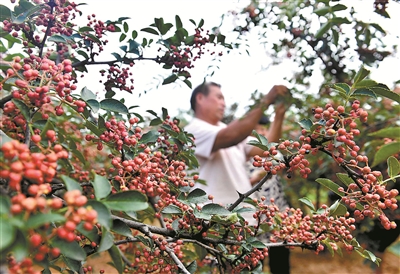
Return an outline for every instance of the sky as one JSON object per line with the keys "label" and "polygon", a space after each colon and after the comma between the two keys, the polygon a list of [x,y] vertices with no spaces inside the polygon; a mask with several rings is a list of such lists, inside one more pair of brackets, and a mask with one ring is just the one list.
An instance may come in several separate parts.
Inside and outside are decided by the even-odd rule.
{"label": "sky", "polygon": [[[199,60],[195,62],[195,68],[190,70],[193,88],[203,82],[204,77],[210,72],[210,64],[219,65],[219,70],[215,70],[215,74],[207,79],[221,84],[225,97],[227,106],[239,103],[238,114],[244,113],[245,107],[249,105],[250,95],[256,90],[266,94],[274,84],[290,84],[283,78],[290,77],[299,67],[289,59],[284,61],[281,65],[271,67],[266,70],[260,69],[269,65],[270,61],[263,51],[259,42],[253,37],[251,48],[252,56],[236,53],[222,56],[220,63],[212,62],[213,57],[205,55]],[[98,20],[115,20],[120,17],[131,17],[128,21],[131,30],[139,30],[152,24],[155,18],[163,17],[165,22],[170,22],[174,24],[176,13],[180,16],[184,26],[189,30],[193,25],[189,22],[189,18],[199,23],[201,19],[205,20],[204,29],[210,29],[218,25],[221,21],[221,15],[230,10],[236,10],[250,2],[242,0],[131,0],[92,0],[80,1],[76,0],[75,3],[88,3],[79,7],[83,13],[81,25],[87,23],[86,14],[95,14]],[[132,69],[135,89],[132,94],[125,92],[118,92],[118,98],[125,98],[127,106],[139,105],[136,111],[143,115],[147,109],[151,109],[161,114],[161,107],[167,108],[172,116],[178,115],[179,110],[186,111],[190,109],[189,101],[192,89],[183,84],[171,84],[157,87],[157,82],[154,77],[160,79],[160,75],[167,76],[171,74],[152,61],[137,62]],[[394,82],[400,78],[400,58],[387,57],[381,64],[378,70],[372,71],[371,78],[392,88]],[[380,24],[391,33],[397,35],[397,41],[393,42],[400,45],[400,4],[389,1],[389,12],[393,15],[391,20],[381,20]],[[85,87],[100,95],[104,94],[102,85],[98,83],[100,66],[93,66],[89,69],[92,73],[80,79],[78,85],[80,89]],[[373,1],[357,0],[352,0],[365,15],[364,21],[375,20],[378,16],[369,12],[372,8]],[[317,92],[323,77],[316,72],[312,79],[310,91]],[[110,42],[107,48],[114,51],[121,45],[116,37],[109,37]],[[144,57],[156,57],[146,51]],[[111,56],[109,55],[98,60],[110,60]]]}

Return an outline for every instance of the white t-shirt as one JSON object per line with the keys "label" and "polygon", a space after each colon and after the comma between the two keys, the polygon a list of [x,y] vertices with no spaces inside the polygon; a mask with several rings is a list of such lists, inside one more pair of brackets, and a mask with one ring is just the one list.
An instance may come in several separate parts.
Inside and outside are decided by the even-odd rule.
{"label": "white t-shirt", "polygon": [[196,187],[203,189],[206,193],[214,195],[214,203],[218,203],[224,206],[233,203],[239,197],[237,192],[244,193],[251,189],[251,186],[247,170],[246,161],[248,160],[247,156],[253,146],[246,144],[250,140],[250,136],[238,144],[234,146],[216,151],[212,153],[212,148],[217,135],[220,130],[227,126],[221,122],[217,125],[210,124],[198,118],[194,118],[185,128],[185,131],[192,133],[195,138],[195,154],[199,162],[199,178],[206,181],[207,185],[196,184]]}

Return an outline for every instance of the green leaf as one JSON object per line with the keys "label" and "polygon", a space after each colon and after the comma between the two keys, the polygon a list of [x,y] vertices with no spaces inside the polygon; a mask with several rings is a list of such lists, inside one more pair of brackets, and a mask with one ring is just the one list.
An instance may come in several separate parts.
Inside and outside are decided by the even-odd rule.
{"label": "green leaf", "polygon": [[65,217],[59,214],[53,213],[37,213],[36,215],[30,216],[30,217],[26,223],[26,228],[33,229],[35,229],[43,225],[48,224],[54,222],[60,222],[65,221]]}
{"label": "green leaf", "polygon": [[12,141],[13,139],[9,137],[1,130],[0,131],[0,146],[1,148],[3,144],[7,143]]}
{"label": "green leaf", "polygon": [[150,131],[142,135],[141,139],[140,140],[141,143],[155,143],[157,140],[159,136],[159,134],[158,132]]}
{"label": "green leaf", "polygon": [[53,237],[52,241],[51,239],[52,245],[54,247],[58,247],[63,255],[71,259],[79,261],[82,261],[86,259],[86,254],[82,247],[75,241],[71,242],[68,242],[58,238],[59,237]]}
{"label": "green leaf", "polygon": [[66,38],[60,35],[54,35],[50,37],[49,36],[48,41],[51,42],[60,43],[67,44],[68,42]]}
{"label": "green leaf", "polygon": [[313,122],[309,119],[302,119],[299,123],[302,128],[308,130],[310,130],[313,125]]}
{"label": "green leaf", "polygon": [[379,84],[376,81],[368,79],[365,79],[358,82],[359,83],[354,83],[352,87],[353,88],[365,88],[377,86]]}
{"label": "green leaf", "polygon": [[207,220],[211,220],[212,215],[210,214],[204,213],[197,210],[197,208],[195,208],[194,213],[193,213],[196,218]]}
{"label": "green leaf", "polygon": [[204,19],[201,19],[198,25],[198,28],[201,28],[204,24]]}
{"label": "green leaf", "polygon": [[370,71],[366,69],[363,67],[361,67],[359,71],[356,74],[353,80],[353,86],[360,82],[361,81],[367,76],[370,74]]}
{"label": "green leaf", "polygon": [[178,76],[175,74],[173,74],[164,79],[162,85],[164,85],[169,84],[173,82],[177,79],[178,79]]}
{"label": "green leaf", "polygon": [[94,31],[93,28],[86,26],[82,26],[84,27],[80,27],[78,31],[81,32],[87,32]]}
{"label": "green leaf", "polygon": [[163,25],[160,31],[161,35],[164,35],[171,29],[173,25],[171,23],[167,23]]}
{"label": "green leaf", "polygon": [[25,119],[29,122],[31,118],[30,117],[30,112],[29,108],[23,101],[15,99],[12,99],[12,101],[21,112]]}
{"label": "green leaf", "polygon": [[[122,42],[127,36],[127,35],[123,33],[120,35],[119,42]],[[118,57],[117,59],[119,60]]]}
{"label": "green leaf", "polygon": [[100,237],[99,232],[97,226],[95,226],[89,231],[85,229],[84,230],[83,224],[84,226],[84,222],[82,222],[77,225],[76,230],[78,231],[87,238],[91,241],[94,242],[98,243],[100,241]]}
{"label": "green leaf", "polygon": [[259,148],[263,150],[267,150],[269,149],[268,146],[264,145],[262,145],[259,141],[255,140],[249,140],[251,141],[247,142],[247,144],[258,147]]}
{"label": "green leaf", "polygon": [[99,174],[94,173],[94,180],[92,184],[94,189],[94,192],[96,200],[99,200],[104,198],[108,196],[111,192],[111,185],[109,181],[106,177],[98,175]]}
{"label": "green leaf", "polygon": [[327,188],[331,190],[335,193],[342,197],[343,195],[343,193],[338,190],[339,186],[340,185],[338,185],[332,181],[328,179],[324,178],[317,178],[316,181]]}
{"label": "green leaf", "polygon": [[5,195],[1,195],[0,198],[0,216],[4,214],[4,215],[8,215],[10,212],[11,204],[10,197],[9,197]]}
{"label": "green leaf", "polygon": [[354,181],[350,178],[348,174],[342,173],[337,173],[336,176],[347,186],[348,186],[352,183],[354,183]]}
{"label": "green leaf", "polygon": [[113,264],[113,265],[117,270],[119,274],[123,273],[124,269],[124,265],[121,254],[120,250],[117,246],[113,245],[109,250],[108,248],[108,252],[112,260]]}
{"label": "green leaf", "polygon": [[85,125],[91,132],[97,136],[100,136],[103,132],[95,125],[91,122],[90,121],[86,121]]}
{"label": "green leaf", "polygon": [[129,228],[127,224],[120,220],[116,219],[114,221],[113,219],[113,224],[111,230],[120,235],[122,235],[128,237],[132,237],[132,232],[130,228]]}
{"label": "green leaf", "polygon": [[110,229],[112,225],[112,219],[110,210],[102,203],[94,200],[89,200],[86,205],[87,208],[90,207],[97,211],[97,215],[98,213],[97,219],[100,224],[104,227],[108,229]]}
{"label": "green leaf", "polygon": [[203,206],[201,210],[202,213],[213,215],[229,215],[232,213],[224,207],[218,204],[212,203],[211,203]]}
{"label": "green leaf", "polygon": [[0,20],[3,21],[7,19],[8,21],[11,18],[12,14],[11,10],[6,6],[4,5],[0,5]]}
{"label": "green leaf", "polygon": [[330,7],[328,6],[327,6],[314,10],[314,13],[318,15],[319,16],[323,16],[330,12]]}
{"label": "green leaf", "polygon": [[387,159],[388,171],[388,175],[392,178],[396,176],[400,173],[400,164],[398,160],[395,157],[391,156]]}
{"label": "green leaf", "polygon": [[371,167],[373,167],[385,161],[391,156],[396,154],[400,152],[400,142],[391,142],[380,147],[379,149],[374,156],[374,159],[372,164]]}
{"label": "green leaf", "polygon": [[39,5],[34,5],[29,9],[24,12],[15,18],[15,17],[13,18],[12,23],[18,24],[22,24],[28,17],[40,10],[43,9],[44,5],[45,4],[41,4]]}
{"label": "green leaf", "polygon": [[114,244],[114,236],[104,227],[102,227],[102,234],[101,239],[97,252],[100,252],[105,251],[111,248]]}
{"label": "green leaf", "polygon": [[156,35],[159,35],[158,31],[152,28],[148,27],[144,28],[140,30],[146,32]]}
{"label": "green leaf", "polygon": [[179,215],[183,214],[182,210],[178,207],[174,205],[169,205],[163,209],[162,212],[162,213],[169,214],[179,214]]}
{"label": "green leaf", "polygon": [[128,22],[124,22],[123,24],[123,28],[125,33],[128,32],[129,28],[128,24],[126,23]]}
{"label": "green leaf", "polygon": [[331,25],[332,24],[328,21],[329,22],[324,23],[321,27],[317,32],[315,35],[315,38],[319,39],[320,38],[330,29]]}
{"label": "green leaf", "polygon": [[102,203],[112,210],[123,211],[138,211],[146,209],[148,207],[147,198],[145,195],[138,191],[126,191],[113,194],[104,199]]}
{"label": "green leaf", "polygon": [[141,45],[137,42],[134,40],[129,40],[129,48],[128,52],[131,53],[133,53],[140,56],[141,54],[139,50],[141,47]]}
{"label": "green leaf", "polygon": [[384,128],[382,129],[369,134],[367,135],[370,136],[383,138],[387,138],[396,139],[400,138],[400,127],[390,127],[388,128]]}
{"label": "green leaf", "polygon": [[86,102],[93,112],[96,113],[98,112],[100,108],[100,104],[97,100],[91,99],[87,100]]}
{"label": "green leaf", "polygon": [[82,99],[86,101],[91,100],[91,99],[96,100],[96,95],[90,90],[85,86],[81,91],[81,95]]}
{"label": "green leaf", "polygon": [[379,25],[375,23],[371,23],[370,26],[374,28],[378,31],[384,34],[386,34],[386,31]]}
{"label": "green leaf", "polygon": [[329,211],[329,216],[344,216],[347,212],[347,207],[340,203],[340,200],[337,200],[335,203],[330,206]]}
{"label": "green leaf", "polygon": [[339,11],[346,10],[347,8],[347,6],[341,4],[337,4],[333,6],[332,5],[331,10],[335,12],[335,11]]}
{"label": "green leaf", "polygon": [[191,89],[192,87],[192,83],[187,79],[186,78],[183,82]]}
{"label": "green leaf", "polygon": [[369,88],[359,88],[361,89],[357,89],[350,95],[355,96],[369,96],[375,98],[373,99],[377,99],[377,97],[375,93]]}
{"label": "green leaf", "polygon": [[3,218],[0,218],[0,232],[1,230],[0,237],[0,250],[2,251],[11,244],[13,243],[16,237],[17,231],[15,227],[12,223],[7,220]]}
{"label": "green leaf", "polygon": [[71,178],[65,175],[61,175],[61,178],[65,184],[67,191],[76,190],[76,189],[82,191],[82,188],[78,182]]}
{"label": "green leaf", "polygon": [[348,84],[344,83],[338,83],[336,84],[330,85],[331,88],[332,86],[332,88],[342,92],[347,95],[350,93],[351,88]]}
{"label": "green leaf", "polygon": [[379,86],[377,87],[372,87],[371,90],[376,94],[390,99],[398,103],[400,103],[400,94],[394,92],[388,89],[385,85],[379,84]]}
{"label": "green leaf", "polygon": [[207,202],[208,201],[208,197],[207,193],[204,190],[197,188],[190,192],[187,198],[188,202],[196,204],[201,203]]}
{"label": "green leaf", "polygon": [[126,114],[130,112],[129,111],[127,107],[122,103],[119,101],[115,99],[109,98],[111,99],[105,99],[100,102],[100,108],[108,111],[112,111],[118,113],[122,113]]}
{"label": "green leaf", "polygon": [[307,197],[302,197],[304,198],[300,198],[299,201],[301,202],[311,209],[311,210],[316,211],[316,210],[312,201]]}
{"label": "green leaf", "polygon": [[20,261],[28,256],[29,247],[25,233],[24,235],[21,230],[17,229],[16,232],[15,241],[12,243],[11,248],[14,258],[18,261]]}
{"label": "green leaf", "polygon": [[197,263],[195,260],[193,261],[186,267],[187,271],[188,271],[192,274],[196,273],[197,267]]}
{"label": "green leaf", "polygon": [[179,16],[177,14],[175,17],[175,21],[176,29],[179,29],[183,27],[182,22]]}
{"label": "green leaf", "polygon": [[329,20],[331,24],[336,25],[345,24],[349,24],[352,22],[347,19],[348,18],[342,17],[334,17]]}

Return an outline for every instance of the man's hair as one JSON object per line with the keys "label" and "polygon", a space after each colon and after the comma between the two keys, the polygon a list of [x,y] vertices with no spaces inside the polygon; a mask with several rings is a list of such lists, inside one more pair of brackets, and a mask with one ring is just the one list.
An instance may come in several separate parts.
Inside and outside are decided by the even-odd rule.
{"label": "man's hair", "polygon": [[201,93],[202,94],[206,96],[208,95],[210,90],[210,86],[215,86],[220,88],[221,86],[221,85],[214,82],[203,82],[203,83],[196,87],[193,91],[190,99],[191,109],[194,111],[196,111],[196,100],[197,94]]}
{"label": "man's hair", "polygon": [[258,124],[263,125],[268,125],[270,122],[270,120],[268,116],[264,115],[260,118],[260,119],[258,123]]}

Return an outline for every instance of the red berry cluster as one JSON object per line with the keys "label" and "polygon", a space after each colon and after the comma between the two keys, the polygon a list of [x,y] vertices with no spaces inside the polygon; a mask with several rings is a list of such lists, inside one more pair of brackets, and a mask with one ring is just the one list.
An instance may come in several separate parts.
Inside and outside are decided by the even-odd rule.
{"label": "red berry cluster", "polygon": [[232,273],[242,273],[242,272],[247,270],[247,271],[255,269],[258,264],[264,260],[264,258],[268,256],[268,250],[269,249],[265,248],[262,250],[256,249],[258,248],[253,248],[250,254],[244,256],[242,261],[235,267],[233,268]]}
{"label": "red berry cluster", "polygon": [[[111,65],[107,71],[101,69],[101,72],[100,70],[101,76],[104,76],[106,72],[107,72],[107,79],[104,83],[106,90],[110,90],[113,88],[115,88],[132,93],[134,89],[133,83],[134,81],[132,77],[132,72],[130,72],[130,67],[134,66],[134,62],[130,63],[129,67],[125,67],[119,68],[119,67],[115,65]],[[102,83],[101,79],[99,83]]]}
{"label": "red berry cluster", "polygon": [[178,270],[177,266],[173,262],[169,256],[166,256],[165,251],[167,247],[170,248],[179,259],[183,259],[183,253],[180,248],[184,245],[182,240],[177,240],[176,242],[170,243],[165,239],[156,235],[152,235],[152,240],[157,244],[158,248],[150,250],[151,249],[143,249],[139,251],[137,247],[134,252],[135,256],[134,262],[131,263],[130,268],[134,268],[138,273],[147,273],[148,271],[152,271],[162,273],[173,273]]}
{"label": "red berry cluster", "polygon": [[[21,181],[25,179],[32,183],[40,185],[46,183],[50,183],[56,175],[57,161],[59,159],[63,159],[68,158],[68,154],[60,145],[56,145],[53,151],[46,154],[39,152],[33,153],[29,150],[28,146],[17,141],[13,141],[2,144],[1,151],[5,160],[0,162],[1,167],[0,170],[0,178],[8,180],[10,188],[17,191],[21,190]],[[55,136],[55,132],[51,130],[47,132],[50,137]]]}
{"label": "red berry cluster", "polygon": [[[102,151],[103,147],[102,142],[110,143],[114,145],[115,149],[120,151],[124,145],[131,147],[136,145],[142,134],[142,129],[139,127],[132,128],[132,126],[140,120],[136,117],[129,120],[130,127],[127,128],[124,121],[118,121],[114,118],[110,119],[111,120],[105,122],[106,131],[105,131],[97,138],[92,135],[86,135],[85,140],[90,141],[97,142],[97,149]],[[136,133],[129,136],[129,130],[131,129]]]}
{"label": "red berry cluster", "polygon": [[3,111],[3,115],[0,116],[0,126],[4,132],[7,132],[8,136],[14,139],[22,141],[25,139],[26,120],[21,112],[17,107],[12,101],[8,101],[8,102],[4,104]]}
{"label": "red berry cluster", "polygon": [[97,222],[97,212],[90,207],[86,208],[84,206],[87,202],[87,197],[81,194],[80,190],[74,190],[64,193],[64,199],[68,207],[68,210],[65,215],[66,219],[65,223],[57,228],[56,233],[59,238],[65,240],[69,242],[76,240],[77,236],[75,230],[77,225],[84,221],[83,228],[88,231],[91,231]]}
{"label": "red berry cluster", "polygon": [[[180,46],[170,45],[168,49],[162,57],[158,57],[158,62],[164,64],[169,67],[174,67],[173,72],[184,76],[187,78],[191,77],[190,73],[187,70],[194,67],[193,62],[200,58],[204,53],[205,45],[210,43],[209,32],[207,31],[206,35],[201,34],[204,29],[198,28],[195,29],[195,33],[193,41],[193,45],[182,48]],[[162,49],[160,47],[159,51]]]}
{"label": "red berry cluster", "polygon": [[[15,57],[13,62],[8,70],[4,81],[10,78],[17,78],[15,81],[16,90],[14,90],[12,94],[13,98],[23,100],[27,105],[41,109],[43,105],[51,103],[51,91],[55,90],[61,101],[75,107],[78,112],[83,112],[86,106],[85,102],[80,100],[76,100],[71,96],[71,92],[77,88],[76,85],[71,82],[72,78],[72,64],[70,60],[66,59],[61,63],[57,65],[52,60],[31,55],[30,58],[25,58],[23,64],[21,64],[21,57]],[[59,115],[65,114],[61,106],[56,106],[56,114]],[[36,82],[41,84],[37,86]]]}
{"label": "red berry cluster", "polygon": [[[320,241],[328,239],[325,243],[330,244],[333,249],[337,249],[336,242],[341,242],[350,247],[352,238],[351,231],[355,230],[355,219],[350,217],[349,213],[339,217],[335,216],[330,216],[328,206],[322,205],[323,213],[314,213],[312,216],[304,215],[301,209],[288,208],[282,212],[273,205],[265,205],[259,203],[260,210],[255,213],[254,217],[259,220],[259,224],[266,224],[274,229],[270,238],[271,242],[280,242],[297,243],[301,242],[314,249],[318,253],[324,249]],[[277,222],[278,218],[281,221]]]}
{"label": "red berry cluster", "polygon": [[[287,169],[288,176],[296,170],[298,170],[303,178],[307,178],[311,171],[309,167],[309,161],[305,157],[309,152],[311,148],[311,144],[304,143],[302,146],[298,141],[293,142],[293,141],[286,140],[275,146],[271,146],[268,150],[263,152],[263,158],[259,156],[256,156],[252,159],[254,160],[253,165],[255,167],[263,167],[265,171],[270,172],[274,175],[278,173],[278,171],[282,170]],[[285,153],[285,155],[289,155],[287,160],[282,159],[282,155],[278,151]]]}
{"label": "red berry cluster", "polygon": [[77,4],[66,0],[52,1],[35,0],[34,3],[37,5],[48,3],[42,6],[44,7],[38,12],[38,16],[34,17],[34,25],[38,27],[43,26],[43,29],[38,31],[44,35],[34,34],[35,29],[32,29],[30,24],[22,23],[14,23],[7,20],[3,20],[3,30],[11,34],[15,37],[19,36],[18,32],[23,31],[28,39],[23,45],[28,46],[28,42],[39,43],[46,32],[49,25],[51,25],[48,35],[51,36],[55,34],[60,34],[68,36],[71,36],[73,32],[72,27],[66,25],[71,24],[71,20],[75,18],[75,12],[79,12],[77,9]]}

